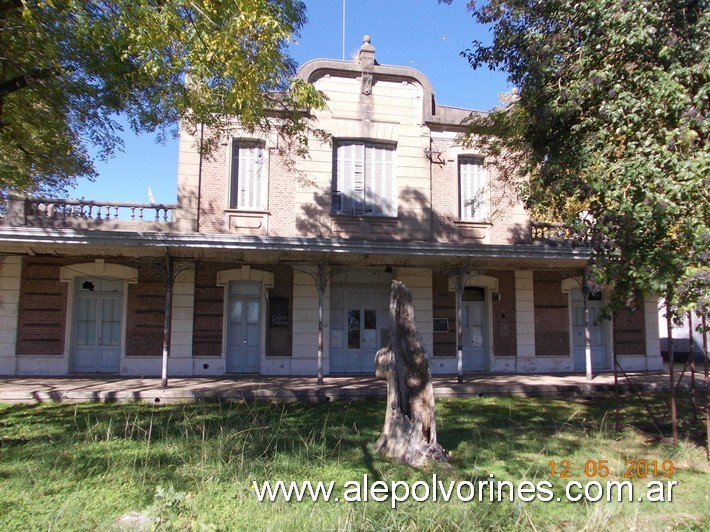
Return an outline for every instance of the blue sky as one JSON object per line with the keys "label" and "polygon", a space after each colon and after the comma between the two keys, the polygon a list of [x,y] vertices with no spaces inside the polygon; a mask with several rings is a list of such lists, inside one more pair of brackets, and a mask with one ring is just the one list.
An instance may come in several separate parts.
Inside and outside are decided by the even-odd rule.
{"label": "blue sky", "polygon": [[[487,110],[498,103],[498,94],[509,89],[504,74],[483,70],[473,71],[460,54],[475,38],[486,42],[490,39],[488,30],[475,23],[465,8],[466,0],[454,0],[452,5],[439,5],[436,0],[345,0],[345,60],[352,60],[361,44],[363,35],[370,35],[378,63],[407,66],[418,69],[426,75],[432,84],[439,104],[482,110]],[[125,133],[125,150],[106,162],[97,161],[98,177],[94,183],[84,179],[70,193],[70,197],[103,200],[148,202],[147,189],[150,185],[156,203],[174,203],[176,199],[177,159],[177,141],[170,139],[166,145],[157,144],[153,135],[137,136]],[[312,59],[321,58],[341,59],[343,54],[343,0],[306,0],[308,20],[296,44],[291,46],[291,54],[300,65]]]}

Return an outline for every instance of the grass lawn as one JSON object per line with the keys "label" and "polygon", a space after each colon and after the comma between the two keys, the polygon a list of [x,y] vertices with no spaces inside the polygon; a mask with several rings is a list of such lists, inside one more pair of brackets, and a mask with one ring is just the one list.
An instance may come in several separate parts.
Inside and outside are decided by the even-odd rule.
{"label": "grass lawn", "polygon": [[[481,398],[438,400],[437,417],[440,443],[452,453],[452,467],[417,471],[381,460],[370,451],[383,425],[385,401],[340,402],[321,404],[214,403],[155,405],[137,403],[20,405],[0,405],[0,530],[55,530],[108,529],[128,511],[159,518],[155,528],[177,530],[286,530],[341,529],[474,530],[478,529],[581,530],[708,530],[710,526],[710,470],[703,447],[693,442],[700,426],[683,425],[684,439],[677,446],[659,442],[654,424],[637,397],[622,397],[622,429],[614,431],[613,398],[588,401],[567,399]],[[392,509],[392,501],[345,502],[346,490],[355,486],[349,481],[403,481],[432,483],[433,474],[446,489],[453,483],[468,498],[470,483],[510,481],[516,490],[523,481],[549,481],[554,498],[550,501],[509,501],[505,482],[500,484],[505,500],[491,503],[487,490],[483,501],[459,502],[454,489],[451,501],[400,502]],[[655,476],[650,469],[645,479],[633,479],[634,501],[568,502],[564,495],[567,482],[621,481],[631,459],[638,473],[645,473],[641,460],[657,465],[659,475],[673,463],[672,477]],[[253,482],[281,480],[335,482],[331,501],[259,502]],[[672,489],[672,502],[637,501],[651,480],[678,482]],[[649,397],[650,408],[659,423],[665,423],[665,397]],[[569,460],[569,478],[558,478],[566,465]],[[422,499],[426,488],[420,483],[416,494]],[[555,477],[551,476],[550,461],[555,461]],[[609,467],[609,475],[602,479],[603,466]]]}

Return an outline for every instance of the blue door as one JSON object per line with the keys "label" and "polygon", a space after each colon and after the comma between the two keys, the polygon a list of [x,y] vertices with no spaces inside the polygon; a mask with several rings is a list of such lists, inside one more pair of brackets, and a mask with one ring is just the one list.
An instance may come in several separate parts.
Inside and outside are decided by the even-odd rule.
{"label": "blue door", "polygon": [[261,285],[257,283],[231,282],[229,289],[227,336],[226,369],[227,373],[258,373],[260,369],[261,335]]}

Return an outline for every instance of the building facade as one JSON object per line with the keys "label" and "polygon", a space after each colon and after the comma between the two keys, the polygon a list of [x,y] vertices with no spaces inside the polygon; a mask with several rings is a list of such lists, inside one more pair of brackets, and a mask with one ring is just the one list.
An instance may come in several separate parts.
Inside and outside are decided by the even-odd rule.
{"label": "building facade", "polygon": [[568,245],[559,227],[535,223],[481,154],[457,140],[471,111],[438,105],[427,77],[413,68],[379,65],[368,38],[355,61],[317,60],[305,64],[297,74],[328,96],[328,109],[314,112],[316,126],[332,136],[332,143],[312,139],[306,159],[290,155],[282,138],[273,132],[249,133],[236,128],[211,157],[201,157],[195,147],[197,132],[180,131],[177,206],[13,197],[0,230],[0,375],[102,374],[128,376],[160,374],[167,315],[170,344],[168,374],[204,376],[232,374],[316,375],[319,313],[323,316],[323,370],[325,374],[372,374],[374,353],[389,340],[389,288],[393,278],[404,282],[413,292],[418,327],[435,374],[466,372],[584,372],[587,332],[593,370],[612,370],[612,352],[625,370],[661,370],[656,301],[640,301],[636,311],[618,314],[613,322],[597,320],[605,292],[587,295],[590,323],[585,329],[584,300],[579,281],[587,261],[587,251]]}

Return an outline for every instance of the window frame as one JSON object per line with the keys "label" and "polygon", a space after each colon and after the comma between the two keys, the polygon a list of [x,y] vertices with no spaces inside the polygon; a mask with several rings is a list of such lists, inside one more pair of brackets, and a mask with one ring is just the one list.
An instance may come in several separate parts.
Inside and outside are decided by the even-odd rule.
{"label": "window frame", "polygon": [[[265,142],[259,139],[253,139],[233,138],[231,144],[228,180],[228,209],[238,211],[257,212],[266,211],[268,203],[268,170],[267,153]],[[259,187],[253,202],[243,201],[246,188],[240,188],[243,182],[240,178],[240,172],[242,168],[241,157],[242,152],[246,150],[250,151],[256,148],[261,150],[261,161],[252,164],[260,164],[256,177],[252,174],[249,178],[249,184],[253,185],[257,178],[259,182]],[[251,191],[245,193],[249,195]]]}
{"label": "window frame", "polygon": [[[485,163],[485,159],[482,155],[472,154],[463,154],[458,156],[457,165],[458,203],[458,210],[459,220],[467,222],[476,222],[483,223],[488,222],[489,217],[490,199],[490,178]],[[479,166],[478,174],[473,176],[468,175],[466,178],[472,181],[479,180],[478,187],[475,187],[475,183],[464,183],[464,176],[462,170],[462,166]],[[469,188],[477,188],[476,196],[478,201],[475,206],[467,203],[475,198],[464,198],[465,190]]]}
{"label": "window frame", "polygon": [[[394,218],[398,217],[398,195],[396,165],[396,143],[387,141],[364,139],[336,139],[333,144],[332,194],[331,213],[335,215],[356,216],[376,216]],[[355,161],[357,156],[361,156],[362,188],[360,198],[356,198],[352,191],[357,185],[355,168],[359,165]],[[353,146],[361,151],[360,155],[352,153],[348,156],[340,152],[347,146]],[[344,166],[352,164],[352,176],[346,177],[343,172]],[[378,197],[392,202],[388,206],[387,202],[375,202]],[[348,200],[353,207],[348,208]],[[349,178],[351,183],[344,183]],[[383,192],[389,194],[389,199]],[[363,208],[357,208],[358,203]],[[389,177],[385,174],[389,170]]]}

